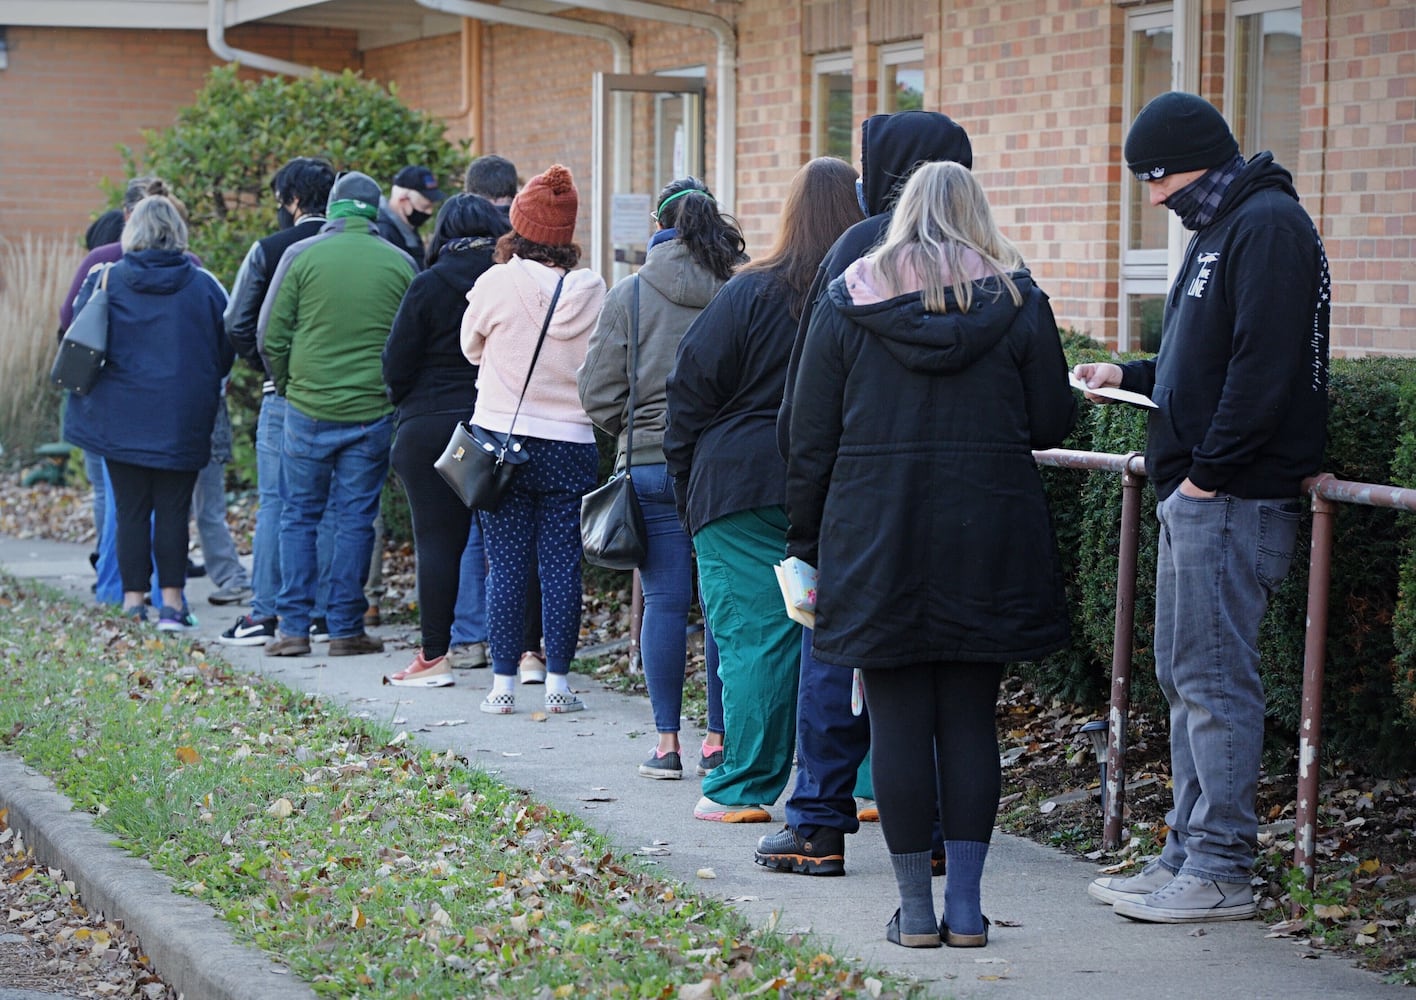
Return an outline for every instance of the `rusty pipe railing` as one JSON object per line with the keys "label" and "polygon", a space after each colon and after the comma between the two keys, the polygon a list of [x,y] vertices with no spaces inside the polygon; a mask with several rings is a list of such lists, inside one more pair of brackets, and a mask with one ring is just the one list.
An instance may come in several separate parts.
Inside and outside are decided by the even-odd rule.
{"label": "rusty pipe railing", "polygon": [[[1302,486],[1311,498],[1312,523],[1296,793],[1294,867],[1302,871],[1310,891],[1314,881],[1313,855],[1319,787],[1322,706],[1333,539],[1333,519],[1337,504],[1343,503],[1416,512],[1416,489],[1341,480],[1325,473],[1305,480]],[[1119,847],[1125,783],[1124,765],[1125,735],[1129,709],[1130,665],[1133,649],[1134,603],[1139,526],[1139,494],[1145,474],[1143,462],[1136,452],[1124,455],[1056,449],[1033,453],[1038,465],[1085,470],[1120,472],[1124,478],[1108,736],[1103,846],[1108,849]],[[1293,903],[1294,916],[1302,908]]]}
{"label": "rusty pipe railing", "polygon": [[1108,716],[1105,786],[1103,790],[1103,848],[1114,849],[1120,845],[1125,795],[1125,742],[1129,705],[1140,516],[1141,492],[1146,476],[1141,453],[1115,454],[1054,449],[1033,453],[1038,465],[1085,470],[1119,472],[1122,477],[1122,504],[1117,573],[1110,710]]}

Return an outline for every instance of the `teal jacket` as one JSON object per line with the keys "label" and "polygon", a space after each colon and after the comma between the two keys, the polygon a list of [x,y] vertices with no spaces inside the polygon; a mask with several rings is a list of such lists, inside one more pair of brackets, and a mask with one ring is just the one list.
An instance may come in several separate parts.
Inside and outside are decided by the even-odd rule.
{"label": "teal jacket", "polygon": [[340,423],[367,423],[393,412],[382,379],[381,355],[403,296],[417,271],[411,257],[379,236],[376,227],[365,219],[352,217],[331,220],[314,236],[291,245],[282,255],[261,310],[256,333],[259,347],[278,392],[303,413],[316,419]]}

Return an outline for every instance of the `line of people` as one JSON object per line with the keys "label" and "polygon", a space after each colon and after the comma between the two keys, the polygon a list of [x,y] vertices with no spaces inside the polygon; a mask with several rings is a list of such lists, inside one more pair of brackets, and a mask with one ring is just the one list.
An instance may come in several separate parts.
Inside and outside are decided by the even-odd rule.
{"label": "line of people", "polygon": [[[387,201],[373,179],[303,158],[284,166],[272,186],[290,224],[250,248],[228,307],[217,283],[182,256],[185,239],[151,240],[142,224],[155,218],[182,234],[164,196],[144,198],[124,231],[123,286],[155,263],[192,286],[190,310],[225,313],[202,375],[182,388],[194,410],[185,432],[210,436],[224,365],[238,352],[268,376],[257,437],[260,489],[252,609],[223,637],[281,656],[309,653],[312,629],[326,622],[332,656],[381,650],[364,626],[378,502],[390,461],[409,498],[418,568],[420,647],[412,663],[384,679],[399,687],[447,687],[459,667],[491,666],[483,713],[515,713],[520,684],[541,683],[548,713],[586,709],[568,681],[581,621],[580,498],[596,484],[595,426],[617,440],[617,469],[634,453],[633,483],[648,526],[642,656],[658,742],[638,772],[651,780],[683,777],[681,722],[688,618],[696,582],[705,623],[709,704],[695,817],[715,823],[767,822],[797,763],[783,829],[759,839],[754,859],[769,869],[813,875],[845,874],[845,835],[859,830],[861,793],[876,801],[900,899],[885,936],[903,947],[983,947],[989,938],[980,892],[1001,782],[994,708],[1006,664],[1043,658],[1071,641],[1054,528],[1032,452],[1062,443],[1078,412],[1049,299],[993,218],[964,128],[941,113],[909,110],[862,123],[862,176],[840,159],[812,159],[793,176],[770,251],[750,262],[740,229],[699,179],[677,178],[658,192],[645,265],[612,288],[579,264],[577,188],[569,170],[556,164],[517,189],[514,167],[497,156],[473,161],[464,192],[446,199],[421,167],[400,171]],[[1125,148],[1136,175],[1212,247],[1176,280],[1158,361],[1078,368],[1090,387],[1123,384],[1156,394],[1147,459],[1161,476],[1163,541],[1156,644],[1172,721],[1178,785],[1165,854],[1136,878],[1097,880],[1090,893],[1132,919],[1177,922],[1252,916],[1254,731],[1235,750],[1234,728],[1262,729],[1262,695],[1251,650],[1264,605],[1291,558],[1296,510],[1288,498],[1321,458],[1327,295],[1320,245],[1283,172],[1262,154],[1246,164],[1216,109],[1192,95],[1167,95],[1140,115]],[[70,402],[71,432],[117,467],[125,608],[140,601],[137,513],[157,509],[162,613],[177,605],[174,514],[196,471],[196,441],[182,441],[183,475],[134,477],[84,414],[94,398]],[[1245,272],[1222,272],[1217,262],[1276,238],[1315,293],[1295,306],[1305,348],[1283,347],[1283,367],[1202,333],[1229,316],[1237,339],[1264,306]],[[528,457],[497,510],[467,511],[432,466],[457,421],[466,419],[497,434],[522,434]],[[772,566],[787,554],[820,570],[814,630],[787,618]],[[1196,614],[1230,616],[1209,667],[1244,661],[1234,682],[1219,680],[1163,629],[1202,633]],[[1235,545],[1195,542],[1170,493],[1218,505]],[[1216,560],[1243,579],[1206,603],[1193,595]],[[442,203],[425,256],[405,251],[436,203]],[[1185,373],[1176,351],[1207,352],[1214,375]],[[1279,390],[1260,387],[1252,364],[1286,373]],[[934,906],[933,878],[945,875],[942,918]],[[384,239],[378,219],[391,210],[402,220]],[[1262,397],[1264,420],[1234,418]]]}

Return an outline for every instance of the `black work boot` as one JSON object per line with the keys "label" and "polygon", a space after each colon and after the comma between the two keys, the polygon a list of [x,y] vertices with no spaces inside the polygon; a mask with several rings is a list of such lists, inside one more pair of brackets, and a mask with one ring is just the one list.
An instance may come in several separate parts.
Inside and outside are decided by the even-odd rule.
{"label": "black work boot", "polygon": [[782,830],[759,839],[755,856],[756,863],[770,869],[819,876],[844,875],[844,834],[840,830],[824,827],[818,827],[810,838],[804,838],[791,826],[784,826]]}

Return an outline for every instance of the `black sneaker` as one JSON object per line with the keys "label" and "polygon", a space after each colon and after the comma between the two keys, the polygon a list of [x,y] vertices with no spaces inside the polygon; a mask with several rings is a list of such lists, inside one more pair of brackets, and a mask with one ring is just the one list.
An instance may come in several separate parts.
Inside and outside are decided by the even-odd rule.
{"label": "black sneaker", "polygon": [[640,775],[655,779],[666,780],[681,779],[683,773],[680,753],[673,751],[660,755],[656,749],[646,761],[640,765],[638,770]]}
{"label": "black sneaker", "polygon": [[329,642],[331,638],[326,618],[322,617],[316,617],[311,620],[309,631],[309,637],[311,642]]}
{"label": "black sneaker", "polygon": [[222,633],[219,640],[223,644],[239,646],[244,645],[265,645],[267,641],[275,637],[277,621],[276,617],[258,618],[251,615],[241,615],[236,621],[234,625]]}
{"label": "black sneaker", "polygon": [[826,827],[819,827],[810,839],[803,838],[791,826],[784,826],[782,830],[759,839],[755,856],[756,863],[770,869],[819,876],[835,876],[844,874],[844,835],[842,831]]}
{"label": "black sneaker", "polygon": [[722,744],[713,749],[710,754],[708,744],[704,744],[696,770],[699,776],[705,776],[711,771],[722,764],[724,759],[724,752]]}

